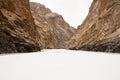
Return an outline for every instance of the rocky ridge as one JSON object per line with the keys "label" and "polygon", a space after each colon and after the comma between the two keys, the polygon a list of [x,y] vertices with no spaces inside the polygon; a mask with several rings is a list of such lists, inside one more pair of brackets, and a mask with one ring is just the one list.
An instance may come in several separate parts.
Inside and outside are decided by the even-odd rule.
{"label": "rocky ridge", "polygon": [[41,36],[41,37],[40,41],[42,46],[40,47],[47,48],[65,48],[66,43],[75,32],[76,30],[73,28],[66,22],[65,21],[62,16],[58,14],[53,12],[48,8],[46,8],[43,4],[32,2],[30,4],[32,14],[36,25],[37,25],[37,29],[38,31]]}
{"label": "rocky ridge", "polygon": [[67,46],[70,49],[77,49],[86,50],[95,51],[112,52],[120,52],[120,0],[93,0],[93,2],[90,8],[89,13],[84,22],[78,27],[77,31],[73,37],[68,41]]}

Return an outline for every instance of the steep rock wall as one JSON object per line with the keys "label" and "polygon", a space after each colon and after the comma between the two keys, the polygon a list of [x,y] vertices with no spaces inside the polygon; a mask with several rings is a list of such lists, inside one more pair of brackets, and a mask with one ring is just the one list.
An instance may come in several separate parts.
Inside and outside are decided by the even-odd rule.
{"label": "steep rock wall", "polygon": [[0,53],[9,53],[24,52],[28,52],[39,51],[40,49],[40,45],[38,41],[36,40],[39,39],[38,32],[36,31],[36,27],[34,22],[30,11],[29,0],[0,0]]}
{"label": "steep rock wall", "polygon": [[90,50],[95,51],[112,52],[120,52],[120,0],[93,0],[93,2],[90,8],[89,13],[85,20],[78,28],[76,33],[68,42],[67,47],[70,49],[75,49]]}
{"label": "steep rock wall", "polygon": [[38,26],[37,29],[40,35],[41,35],[41,39],[40,40],[43,48],[65,48],[66,43],[69,39],[75,32],[76,30],[69,25],[63,18],[62,16],[58,14],[53,12],[48,8],[46,8],[43,4],[32,2],[30,4],[32,14],[34,18],[34,20],[37,26]]}

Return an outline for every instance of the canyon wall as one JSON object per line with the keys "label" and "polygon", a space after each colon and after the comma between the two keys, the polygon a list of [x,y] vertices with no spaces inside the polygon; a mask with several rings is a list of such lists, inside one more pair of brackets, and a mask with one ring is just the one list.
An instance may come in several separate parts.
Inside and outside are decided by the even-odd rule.
{"label": "canyon wall", "polygon": [[78,27],[77,31],[73,37],[68,41],[67,46],[70,49],[78,49],[83,50],[94,51],[111,52],[120,52],[120,0],[93,0],[92,4],[89,11],[88,15],[82,24]]}
{"label": "canyon wall", "polygon": [[65,48],[66,44],[66,43],[70,38],[76,31],[76,30],[69,25],[63,18],[62,16],[58,14],[53,12],[48,8],[46,8],[43,4],[32,2],[30,4],[31,10],[35,23],[37,26],[37,30],[39,33],[41,37],[40,40],[42,49],[43,48]]}
{"label": "canyon wall", "polygon": [[36,26],[34,22],[33,18],[31,14],[29,3],[29,1],[27,0],[0,0],[0,53],[10,53],[23,52],[27,52],[40,51],[40,43],[38,41],[39,37],[38,33],[36,29]]}

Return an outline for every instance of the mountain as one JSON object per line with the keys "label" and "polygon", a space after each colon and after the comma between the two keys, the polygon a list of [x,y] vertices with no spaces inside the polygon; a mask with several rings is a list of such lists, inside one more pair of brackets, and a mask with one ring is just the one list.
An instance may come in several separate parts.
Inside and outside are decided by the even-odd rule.
{"label": "mountain", "polygon": [[82,24],[78,27],[77,31],[73,37],[68,41],[67,46],[70,49],[78,49],[91,51],[95,51],[112,52],[120,52],[120,0],[93,0],[92,4],[89,11],[88,15]]}
{"label": "mountain", "polygon": [[30,2],[30,6],[31,10],[35,23],[37,26],[37,30],[39,33],[41,37],[40,40],[42,49],[43,48],[65,48],[66,43],[76,31],[76,30],[69,25],[63,18],[62,16],[58,14],[53,12],[48,8],[46,8],[43,4],[32,2]]}
{"label": "mountain", "polygon": [[40,43],[38,41],[39,37],[38,33],[36,29],[36,26],[32,17],[29,5],[29,0],[0,0],[0,53],[10,53],[23,52],[27,52],[40,51]]}

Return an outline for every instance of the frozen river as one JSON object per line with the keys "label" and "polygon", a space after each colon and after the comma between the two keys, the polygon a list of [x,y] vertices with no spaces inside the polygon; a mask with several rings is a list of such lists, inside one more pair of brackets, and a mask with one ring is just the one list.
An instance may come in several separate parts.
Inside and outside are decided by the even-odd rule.
{"label": "frozen river", "polygon": [[1,55],[0,58],[0,80],[120,80],[120,54],[115,54],[97,53],[81,51],[76,51],[60,49],[50,49],[52,50],[46,49],[46,50],[42,50],[41,52],[32,53],[28,54],[19,54],[5,55]]}

